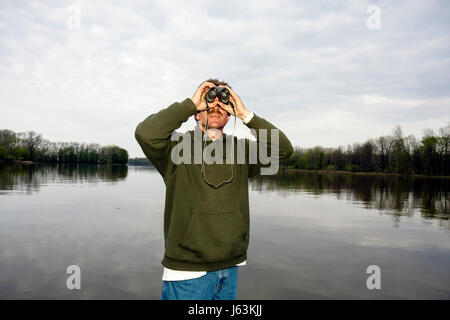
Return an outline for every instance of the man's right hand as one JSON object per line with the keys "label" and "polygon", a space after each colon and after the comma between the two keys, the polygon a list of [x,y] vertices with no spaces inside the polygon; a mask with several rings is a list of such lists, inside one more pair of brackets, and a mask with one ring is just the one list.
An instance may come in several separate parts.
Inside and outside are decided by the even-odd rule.
{"label": "man's right hand", "polygon": [[205,95],[209,89],[215,86],[213,83],[204,81],[196,91],[191,99],[196,106],[198,111],[201,111],[206,109]]}

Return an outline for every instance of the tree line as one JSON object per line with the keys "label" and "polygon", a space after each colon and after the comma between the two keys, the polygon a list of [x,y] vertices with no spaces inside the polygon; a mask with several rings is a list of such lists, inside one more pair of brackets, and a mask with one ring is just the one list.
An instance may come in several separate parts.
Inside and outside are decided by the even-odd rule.
{"label": "tree line", "polygon": [[[295,147],[292,155],[281,165],[285,167],[308,170],[346,171],[351,172],[370,172],[431,175],[449,176],[450,158],[449,150],[450,134],[450,123],[439,129],[439,134],[435,134],[432,129],[425,129],[423,137],[419,139],[412,135],[404,137],[402,131],[401,126],[397,125],[393,130],[392,134],[368,140],[363,143],[354,143],[345,149],[342,145],[337,148],[328,148],[317,146],[310,148]],[[128,165],[152,165],[148,158],[137,158],[129,159]]]}
{"label": "tree line", "polygon": [[17,133],[8,129],[0,130],[0,164],[10,164],[16,161],[30,161],[42,163],[81,163],[104,164],[127,164],[128,160],[128,151],[115,145],[102,146],[96,143],[60,142],[52,142],[43,138],[41,134],[31,131]]}
{"label": "tree line", "polygon": [[449,145],[450,139],[450,123],[439,129],[439,134],[435,134],[432,129],[425,129],[423,137],[419,140],[415,136],[411,135],[404,137],[400,125],[394,127],[392,134],[368,140],[363,143],[355,143],[347,146],[346,151],[342,145],[337,148],[326,148],[319,146],[308,148],[294,148],[294,153],[284,162],[287,167],[310,170],[335,170],[355,172],[374,172],[408,174],[415,174],[448,176],[450,163]]}
{"label": "tree line", "polygon": [[[436,135],[432,129],[425,129],[423,137],[419,139],[412,135],[404,137],[401,128],[398,124],[393,130],[392,134],[368,140],[363,143],[355,143],[347,146],[346,151],[342,145],[337,148],[326,148],[319,146],[308,148],[295,147],[294,152],[283,164],[291,168],[311,170],[346,171],[355,172],[371,172],[434,175],[449,176],[450,158],[449,150],[450,134],[450,123],[439,129]],[[141,165],[152,164],[145,158],[136,158],[128,160],[128,152],[124,149],[114,145],[102,146],[96,143],[60,142],[53,142],[43,139],[41,135],[31,131],[17,133],[11,130],[5,129],[0,131],[0,164],[11,163],[18,160],[26,160],[45,163],[84,163],[107,164],[126,164]]]}
{"label": "tree line", "polygon": [[136,158],[130,158],[128,162],[129,165],[142,166],[153,166],[153,165],[148,159],[144,157],[145,158],[134,157]]}

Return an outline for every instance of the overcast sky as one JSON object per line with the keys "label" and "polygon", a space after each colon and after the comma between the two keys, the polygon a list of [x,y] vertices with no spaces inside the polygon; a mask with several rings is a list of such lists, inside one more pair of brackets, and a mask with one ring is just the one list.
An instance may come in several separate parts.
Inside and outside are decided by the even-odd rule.
{"label": "overcast sky", "polygon": [[[351,144],[391,133],[396,124],[401,125],[404,135],[413,134],[420,139],[426,127],[436,131],[450,121],[450,3],[446,1],[214,1],[10,1],[0,0],[0,96],[1,102],[0,129],[10,129],[18,132],[34,130],[50,141],[96,142],[102,145],[115,144],[128,150],[130,157],[144,156],[133,135],[137,124],[151,114],[175,102],[190,98],[199,84],[211,76],[228,82],[241,98],[246,108],[271,122],[285,132],[294,146],[307,147],[318,145],[329,147]],[[249,130],[237,119],[237,136],[249,136]],[[178,130],[182,132],[193,129],[195,122],[192,117]],[[234,123],[230,121],[224,132],[231,133]]]}

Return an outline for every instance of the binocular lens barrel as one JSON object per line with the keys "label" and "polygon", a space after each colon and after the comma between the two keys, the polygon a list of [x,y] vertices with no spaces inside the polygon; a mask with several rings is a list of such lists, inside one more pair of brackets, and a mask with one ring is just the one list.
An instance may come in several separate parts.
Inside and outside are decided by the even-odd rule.
{"label": "binocular lens barrel", "polygon": [[217,96],[221,102],[227,104],[228,104],[229,100],[230,94],[228,89],[224,87],[213,87],[207,92],[206,96],[206,100],[210,103],[212,103]]}
{"label": "binocular lens barrel", "polygon": [[209,103],[213,102],[218,93],[217,87],[214,87],[212,88],[208,91],[206,95],[206,99]]}

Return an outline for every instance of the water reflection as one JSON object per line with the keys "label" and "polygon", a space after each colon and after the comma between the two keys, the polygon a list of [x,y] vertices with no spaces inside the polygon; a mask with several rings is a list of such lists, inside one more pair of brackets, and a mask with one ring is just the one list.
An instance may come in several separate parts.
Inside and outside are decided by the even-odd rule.
{"label": "water reflection", "polygon": [[100,181],[109,181],[112,183],[124,180],[128,172],[128,166],[124,165],[99,165],[65,164],[56,164],[52,165],[26,165],[0,166],[0,194],[8,194],[4,190],[22,192],[30,194],[39,191],[41,186],[58,183],[73,184],[87,183],[94,184]]}
{"label": "water reflection", "polygon": [[307,192],[318,196],[326,194],[333,194],[338,199],[343,199],[361,204],[365,208],[377,209],[393,216],[413,216],[417,208],[423,218],[435,218],[441,220],[448,220],[450,214],[449,183],[450,179],[446,178],[403,176],[371,175],[337,174],[324,174],[301,172],[292,170],[280,171],[278,175],[270,176],[258,176],[252,179],[250,189],[263,193],[269,191],[275,191],[284,196],[288,196],[292,194]]}
{"label": "water reflection", "polygon": [[[303,172],[292,170],[281,171],[276,175],[270,176],[258,176],[250,180],[250,189],[262,193],[269,191],[274,191],[283,196],[306,192],[318,196],[326,194],[334,194],[337,199],[351,201],[366,208],[377,209],[393,216],[413,216],[417,208],[423,218],[435,218],[441,220],[448,220],[450,213],[449,184],[450,178],[401,176],[340,174],[323,174]],[[54,165],[30,165],[0,166],[0,194],[6,194],[5,190],[29,193],[38,192],[41,186],[58,183],[73,184],[87,183],[94,184],[100,181],[108,181],[112,183],[125,180],[129,170],[127,165],[101,165],[58,164]],[[153,167],[130,167],[134,170],[147,170],[154,171]]]}

